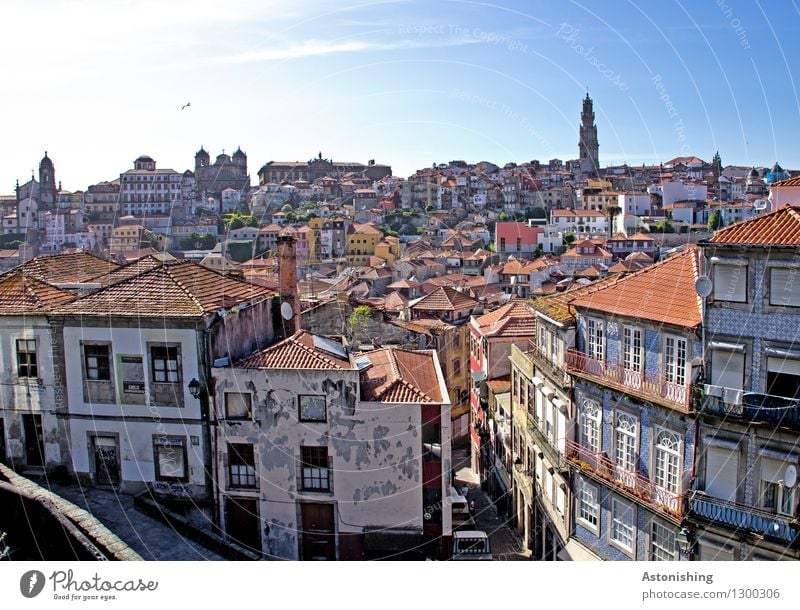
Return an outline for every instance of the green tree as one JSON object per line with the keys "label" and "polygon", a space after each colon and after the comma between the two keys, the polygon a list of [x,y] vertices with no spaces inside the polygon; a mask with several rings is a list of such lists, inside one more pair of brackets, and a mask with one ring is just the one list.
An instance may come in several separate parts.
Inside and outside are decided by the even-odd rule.
{"label": "green tree", "polygon": [[655,226],[656,231],[660,233],[674,233],[675,231],[673,225],[666,220],[660,220]]}
{"label": "green tree", "polygon": [[574,234],[569,232],[565,233],[562,240],[564,245],[568,246],[574,242],[576,238]]}
{"label": "green tree", "polygon": [[503,222],[508,221],[509,219],[509,215],[505,212],[501,212],[498,217],[498,221]]}
{"label": "green tree", "polygon": [[716,231],[724,226],[724,223],[721,212],[718,208],[711,211],[708,218],[707,226],[708,230],[713,232]]}
{"label": "green tree", "polygon": [[361,305],[354,308],[353,313],[347,318],[347,326],[351,343],[355,343],[358,337],[365,329],[372,314],[372,309],[367,305]]}

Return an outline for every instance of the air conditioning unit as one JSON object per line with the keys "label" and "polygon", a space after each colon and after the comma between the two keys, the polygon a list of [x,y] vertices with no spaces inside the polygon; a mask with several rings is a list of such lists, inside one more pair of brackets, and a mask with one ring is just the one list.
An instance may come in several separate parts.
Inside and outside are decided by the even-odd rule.
{"label": "air conditioning unit", "polygon": [[722,386],[707,384],[705,384],[705,391],[707,396],[711,397],[715,397],[722,398],[725,388]]}

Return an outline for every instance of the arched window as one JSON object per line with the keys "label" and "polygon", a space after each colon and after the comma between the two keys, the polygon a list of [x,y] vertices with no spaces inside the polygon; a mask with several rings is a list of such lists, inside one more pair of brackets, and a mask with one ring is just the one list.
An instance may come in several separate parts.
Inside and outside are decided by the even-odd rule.
{"label": "arched window", "polygon": [[617,413],[616,418],[615,430],[616,442],[615,460],[617,465],[628,472],[634,472],[636,467],[637,424],[636,418],[626,413]]}
{"label": "arched window", "polygon": [[655,481],[658,486],[676,494],[679,492],[680,476],[680,439],[677,434],[666,430],[660,430],[656,436],[655,451]]}
{"label": "arched window", "polygon": [[600,451],[601,444],[600,440],[601,422],[602,413],[598,401],[586,398],[582,403],[581,416],[581,444],[591,451],[596,453]]}

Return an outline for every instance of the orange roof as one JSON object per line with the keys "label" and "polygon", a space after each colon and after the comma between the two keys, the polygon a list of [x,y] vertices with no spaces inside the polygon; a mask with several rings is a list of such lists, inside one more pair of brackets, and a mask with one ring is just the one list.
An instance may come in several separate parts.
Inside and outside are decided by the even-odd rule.
{"label": "orange roof", "polygon": [[89,281],[100,275],[116,269],[119,265],[96,256],[87,252],[82,251],[77,253],[48,255],[34,258],[19,267],[24,271],[25,275],[52,284],[80,283]]}
{"label": "orange roof", "polygon": [[[535,299],[530,306],[536,311],[539,312],[548,318],[561,324],[569,324],[574,322],[574,316],[569,304],[578,298],[588,294],[612,283],[614,278],[604,278],[593,283],[587,286],[579,286],[571,288],[563,292],[552,294],[552,290],[547,296]],[[552,285],[554,291],[556,286]]]}
{"label": "orange roof", "polygon": [[274,292],[264,287],[231,278],[223,274],[188,261],[174,261],[153,268],[140,274],[109,285],[58,308],[56,313],[104,316],[169,318],[201,316],[256,299],[272,297]]}
{"label": "orange roof", "polygon": [[497,309],[474,319],[475,324],[483,336],[501,337],[524,336],[534,336],[536,328],[535,323],[535,314],[521,301],[512,301]]}
{"label": "orange roof", "polygon": [[777,210],[736,223],[716,231],[708,243],[717,244],[765,245],[774,246],[795,246],[800,245],[800,207],[794,207],[787,204]]}
{"label": "orange roof", "polygon": [[473,307],[479,304],[477,300],[449,286],[441,286],[432,292],[416,301],[410,308],[414,310],[431,311],[454,311]]}
{"label": "orange roof", "polygon": [[701,298],[695,293],[694,284],[699,275],[698,268],[699,248],[692,246],[685,250],[661,262],[629,275],[623,277],[585,296],[577,298],[572,302],[573,306],[625,316],[638,318],[685,327],[695,327],[701,323]]}
{"label": "orange roof", "polygon": [[800,186],[800,176],[796,176],[790,178],[772,183],[769,188],[771,189],[785,187],[796,187]]}
{"label": "orange roof", "polygon": [[435,365],[435,353],[428,350],[413,351],[396,348],[384,348],[361,354],[355,358],[356,365],[360,368],[361,392],[362,400],[395,403],[440,403],[444,402],[440,389],[440,384]]}
{"label": "orange roof", "polygon": [[386,311],[398,311],[404,309],[408,303],[406,298],[396,291],[392,291],[385,297],[383,306]]}
{"label": "orange roof", "polygon": [[75,295],[45,283],[32,277],[28,277],[20,268],[0,277],[0,315],[29,315],[39,313],[46,313],[55,307],[75,299]]}
{"label": "orange roof", "polygon": [[[304,330],[300,330],[292,336],[245,358],[234,366],[241,368],[264,369],[335,370],[350,370],[354,368],[347,357],[342,357],[345,353],[341,344],[330,339],[319,337]],[[325,347],[328,342],[339,349],[328,351]]]}

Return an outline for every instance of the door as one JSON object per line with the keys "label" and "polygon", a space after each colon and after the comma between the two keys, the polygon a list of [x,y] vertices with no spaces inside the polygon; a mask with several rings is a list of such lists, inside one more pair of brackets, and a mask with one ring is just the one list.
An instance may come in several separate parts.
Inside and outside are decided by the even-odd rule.
{"label": "door", "polygon": [[119,461],[116,437],[100,436],[94,438],[94,453],[96,480],[97,485],[104,485],[117,486],[119,483]]}
{"label": "door", "polygon": [[334,508],[332,504],[320,504],[302,503],[302,560],[336,560],[334,517]]}
{"label": "door", "polygon": [[41,415],[27,414],[22,414],[25,441],[26,465],[31,466],[43,467],[44,463],[44,447],[42,429]]}
{"label": "door", "polygon": [[225,517],[226,533],[237,543],[258,553],[262,552],[260,521],[258,510],[258,503],[256,499],[246,498],[236,498],[228,497],[225,501]]}

